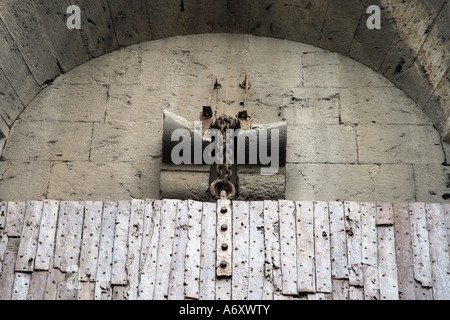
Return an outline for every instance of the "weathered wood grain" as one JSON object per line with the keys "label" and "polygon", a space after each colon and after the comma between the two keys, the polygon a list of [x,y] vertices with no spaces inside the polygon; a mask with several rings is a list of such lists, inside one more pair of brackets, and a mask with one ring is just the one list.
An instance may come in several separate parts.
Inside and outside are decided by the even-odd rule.
{"label": "weathered wood grain", "polygon": [[158,258],[156,274],[156,279],[153,299],[158,300],[164,300],[168,298],[169,282],[170,270],[172,258],[173,243],[175,228],[175,222],[177,211],[177,200],[163,200],[163,204],[161,209],[160,228],[160,237],[158,249]]}
{"label": "weathered wood grain", "polygon": [[202,202],[190,200],[188,202],[189,211],[188,216],[188,225],[187,234],[188,238],[185,256],[185,266],[184,293],[186,298],[199,299],[199,295],[200,265],[201,240],[202,234],[202,214],[203,206]]}
{"label": "weathered wood grain", "polygon": [[396,261],[395,246],[395,232],[393,226],[383,225],[377,228],[378,240],[377,238],[378,250],[378,268],[379,276],[380,298],[382,300],[398,300],[399,296],[398,273]]}
{"label": "weathered wood grain", "polygon": [[363,264],[363,268],[364,290],[364,299],[367,300],[379,300],[379,290],[380,292],[379,282],[378,267],[369,265]]}
{"label": "weathered wood grain", "polygon": [[296,254],[297,260],[297,286],[298,292],[316,292],[315,264],[314,215],[314,203],[309,201],[296,202],[296,221],[297,243],[297,250]]}
{"label": "weathered wood grain", "polygon": [[216,203],[203,203],[202,227],[201,250],[200,279],[200,285],[199,300],[215,300],[216,260]]}
{"label": "weathered wood grain", "polygon": [[17,255],[17,251],[7,250],[4,255],[3,260],[3,267],[2,272],[0,276],[0,300],[10,300],[11,298],[14,281],[14,267]]}
{"label": "weathered wood grain", "polygon": [[140,260],[144,227],[145,209],[145,200],[131,199],[131,211],[129,220],[128,237],[128,250],[126,260],[126,269],[128,282],[127,295],[130,300],[136,300],[138,293],[140,266]]}
{"label": "weathered wood grain", "polygon": [[249,271],[250,230],[249,223],[249,210],[250,212],[249,202],[241,201],[233,201],[232,206],[233,217],[232,218],[232,247],[228,248],[233,251],[232,256],[232,285],[231,298],[237,300],[246,300],[248,297]]}
{"label": "weathered wood grain", "polygon": [[377,226],[385,225],[389,226],[394,224],[393,205],[392,203],[377,203],[376,206],[376,222]]}
{"label": "weathered wood grain", "polygon": [[1,202],[0,203],[0,230],[3,229],[5,229],[6,225],[7,206],[8,203],[5,201]]}
{"label": "weathered wood grain", "polygon": [[333,279],[348,279],[349,275],[347,256],[347,246],[345,226],[345,221],[344,206],[342,202],[335,202],[331,201],[328,202],[330,223],[330,245],[332,266],[331,271]]}
{"label": "weathered wood grain", "polygon": [[24,225],[22,231],[19,247],[18,254],[15,266],[15,271],[31,272],[33,271],[38,243],[39,231],[42,215],[43,202],[37,201],[29,201],[26,205],[26,209],[24,219]]}
{"label": "weathered wood grain", "polygon": [[296,240],[296,206],[294,201],[283,200],[279,200],[279,217],[280,239],[281,265],[282,281],[282,293],[285,295],[298,295],[297,286],[297,275]]}
{"label": "weathered wood grain", "polygon": [[249,272],[248,295],[248,300],[262,300],[263,295],[264,277],[264,266],[265,262],[264,257],[264,229],[263,212],[264,210],[262,201],[250,201],[249,222],[249,239],[250,243],[249,254]]}
{"label": "weathered wood grain", "polygon": [[349,298],[349,285],[348,280],[344,279],[332,279],[332,286],[333,300],[348,300]]}
{"label": "weathered wood grain", "polygon": [[436,300],[445,300],[450,298],[450,267],[448,243],[445,222],[445,213],[442,205],[435,203],[426,204],[426,209],[428,232],[429,237],[430,253],[433,282],[433,298]]}
{"label": "weathered wood grain", "polygon": [[53,201],[47,200],[43,202],[42,216],[39,231],[38,242],[36,254],[36,258],[34,268],[36,270],[49,270],[50,266],[50,261],[54,251],[57,222],[58,211],[59,207],[59,201]]}
{"label": "weathered wood grain", "polygon": [[12,291],[11,300],[27,300],[28,293],[31,281],[31,273],[25,272],[15,272],[14,277],[14,282]]}
{"label": "weathered wood grain", "polygon": [[114,285],[126,285],[128,282],[128,277],[126,265],[127,260],[128,242],[128,238],[130,218],[130,213],[131,205],[130,201],[118,201],[118,209],[116,217],[115,227],[115,231],[113,249],[113,258],[111,284]]}
{"label": "weathered wood grain", "polygon": [[31,276],[30,284],[28,292],[27,300],[43,300],[44,298],[45,291],[48,273],[48,270],[44,270],[42,271],[34,271]]}
{"label": "weathered wood grain", "polygon": [[360,203],[361,223],[361,230],[362,242],[361,246],[362,254],[362,263],[369,265],[376,266],[378,265],[377,260],[377,240],[376,217],[377,209],[374,203],[363,202]]}
{"label": "weathered wood grain", "polygon": [[113,255],[113,249],[115,228],[115,224],[118,208],[118,203],[113,201],[107,201],[109,202],[104,202],[103,207],[101,231],[99,246],[98,260],[95,279],[95,289],[94,294],[95,300],[111,300],[112,296],[111,278]]}
{"label": "weathered wood grain", "polygon": [[82,281],[84,282],[79,282],[78,292],[77,296],[77,300],[94,300],[95,282],[87,281]]}
{"label": "weathered wood grain", "polygon": [[265,253],[265,281],[263,290],[264,292],[263,299],[273,299],[273,293],[282,290],[281,263],[280,253],[279,234],[278,202],[273,200],[264,200],[264,231]]}
{"label": "weathered wood grain", "polygon": [[23,222],[25,213],[26,203],[24,202],[8,202],[7,209],[7,215],[5,231],[9,237],[20,237],[22,232]]}
{"label": "weathered wood grain", "polygon": [[359,203],[355,202],[348,202],[344,202],[346,222],[347,244],[347,249],[349,269],[349,284],[353,286],[363,286],[362,257],[362,241],[361,220],[360,207]]}
{"label": "weathered wood grain", "polygon": [[314,202],[314,223],[315,245],[315,259],[316,281],[316,288],[317,292],[328,293],[332,293],[331,263],[330,252],[330,239],[328,206],[327,202],[319,201],[321,202]]}

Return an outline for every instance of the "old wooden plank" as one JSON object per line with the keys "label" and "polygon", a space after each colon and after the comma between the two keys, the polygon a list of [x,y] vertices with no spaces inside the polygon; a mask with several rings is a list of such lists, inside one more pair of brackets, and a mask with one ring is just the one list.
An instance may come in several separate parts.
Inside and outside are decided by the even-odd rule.
{"label": "old wooden plank", "polygon": [[216,273],[215,269],[216,259],[216,203],[205,203],[203,204],[202,221],[201,255],[200,274],[200,286],[199,299],[204,300],[215,300],[215,285]]}
{"label": "old wooden plank", "polygon": [[331,270],[333,279],[348,279],[349,276],[347,254],[347,246],[345,226],[345,218],[343,202],[330,201],[328,202],[330,223],[330,244],[332,268]]}
{"label": "old wooden plank", "polygon": [[378,267],[369,265],[363,264],[364,289],[364,299],[367,300],[379,300],[379,296],[380,288],[379,284]]}
{"label": "old wooden plank", "polygon": [[347,279],[332,279],[333,295],[333,300],[349,300],[349,283]]}
{"label": "old wooden plank", "polygon": [[7,206],[8,202],[5,201],[1,202],[0,203],[0,230],[3,229],[5,229],[6,225]]}
{"label": "old wooden plank", "polygon": [[7,211],[6,225],[5,230],[9,237],[20,237],[22,232],[23,223],[26,205],[26,202],[8,202]]}
{"label": "old wooden plank", "polygon": [[448,245],[450,248],[450,204],[446,203],[442,203],[444,204],[441,204],[445,215],[445,220],[446,230]]}
{"label": "old wooden plank", "polygon": [[364,288],[359,286],[354,286],[350,285],[349,288],[349,300],[364,300]]}
{"label": "old wooden plank", "polygon": [[[228,277],[232,275],[232,255],[233,251],[232,246],[232,210],[231,201],[227,199],[217,199],[216,218],[216,232],[217,236],[216,243],[216,273],[218,277]],[[221,228],[226,225],[228,227],[225,229]]]}
{"label": "old wooden plank", "polygon": [[168,298],[170,269],[172,257],[172,252],[175,227],[175,222],[177,211],[177,200],[163,200],[163,204],[161,209],[160,228],[160,237],[158,249],[158,258],[155,287],[153,299],[158,300],[163,300]]}
{"label": "old wooden plank", "polygon": [[231,278],[227,277],[220,277],[215,280],[215,299],[218,300],[231,300],[232,294],[232,282]]}
{"label": "old wooden plank", "polygon": [[346,222],[347,245],[347,249],[349,270],[349,284],[353,286],[363,286],[362,257],[362,243],[361,222],[360,205],[356,202],[346,201],[344,203]]}
{"label": "old wooden plank", "polygon": [[317,292],[319,293],[311,293],[307,294],[307,299],[310,300],[330,300],[332,299],[332,295],[329,293],[321,293]]}
{"label": "old wooden plank", "polygon": [[316,281],[316,288],[317,292],[328,293],[332,293],[331,263],[330,252],[330,239],[328,206],[327,202],[321,201],[316,201],[314,204],[314,223],[315,245],[315,259]]}
{"label": "old wooden plank", "polygon": [[184,299],[184,285],[186,247],[188,239],[188,221],[189,209],[187,200],[182,201],[178,201],[173,244],[172,255],[172,260],[170,270],[168,300],[180,300]]}
{"label": "old wooden plank", "polygon": [[44,296],[47,279],[48,274],[48,270],[43,270],[45,271],[34,271],[31,276],[30,285],[29,287],[27,300],[43,300]]}
{"label": "old wooden plank", "polygon": [[131,212],[129,220],[128,237],[128,250],[126,263],[126,267],[128,282],[127,294],[130,300],[137,300],[139,282],[140,264],[140,260],[142,244],[145,213],[145,201],[143,200],[131,199]]}
{"label": "old wooden plank", "polygon": [[403,300],[414,300],[415,298],[414,280],[412,247],[411,238],[411,230],[410,226],[408,204],[406,203],[394,203],[393,209],[395,228],[395,236],[396,250],[395,250],[397,265],[399,292],[399,298]]}
{"label": "old wooden plank", "polygon": [[420,282],[422,286],[427,288],[432,287],[433,282],[432,277],[430,252],[426,217],[425,204],[423,203],[420,202],[416,203],[410,203],[409,206],[410,215],[411,233],[414,268],[414,276],[416,280]]}
{"label": "old wooden plank", "polygon": [[84,202],[74,201],[69,202],[61,200],[59,208],[57,231],[55,243],[55,250],[53,264],[54,267],[59,269],[63,272],[65,272],[74,266],[78,264],[81,242],[82,231],[84,212]]}
{"label": "old wooden plank", "polygon": [[399,298],[398,274],[395,251],[395,232],[393,226],[384,225],[377,227],[378,239],[378,270],[379,274],[380,296],[380,300],[398,300]]}
{"label": "old wooden plank", "polygon": [[[83,230],[80,255],[79,267],[80,281],[95,281],[98,258],[101,229],[103,208],[103,201],[85,201],[85,216],[83,226]],[[84,295],[80,296],[84,298]]]}
{"label": "old wooden plank", "polygon": [[36,258],[34,268],[36,270],[49,270],[50,266],[50,261],[54,251],[57,221],[59,205],[59,201],[44,200],[43,204],[42,215],[39,231],[38,242],[36,254]]}
{"label": "old wooden plank", "polygon": [[162,202],[161,200],[156,200],[154,201],[146,201],[145,210],[142,250],[141,255],[140,281],[138,287],[138,295],[137,299],[142,300],[149,300],[153,299],[154,290],[156,278],[158,247],[160,232],[160,221]]}
{"label": "old wooden plank", "polygon": [[31,273],[25,272],[15,272],[14,277],[14,281],[12,293],[11,298],[11,300],[27,300],[28,293],[31,280]]}
{"label": "old wooden plank", "polygon": [[10,300],[11,298],[14,281],[14,267],[17,255],[17,250],[7,250],[4,255],[3,260],[3,268],[2,272],[0,276],[0,300]]}
{"label": "old wooden plank", "polygon": [[249,271],[250,230],[249,221],[250,202],[242,201],[233,201],[232,208],[233,216],[232,233],[233,231],[232,242],[232,247],[228,249],[233,250],[232,257],[232,291],[231,296],[233,300],[246,300],[248,297]]}
{"label": "old wooden plank", "polygon": [[54,257],[52,255],[50,262],[50,267],[47,273],[47,278],[45,286],[44,295],[43,299],[46,300],[55,300],[57,299],[57,295],[58,287],[60,281],[64,281],[65,275],[65,274],[58,269],[53,267],[53,261]]}
{"label": "old wooden plank", "polygon": [[383,225],[392,225],[394,224],[393,205],[392,203],[377,203],[376,206],[376,223],[378,226]]}
{"label": "old wooden plank", "polygon": [[188,202],[189,211],[188,218],[188,239],[186,248],[185,265],[185,277],[184,281],[185,285],[184,288],[186,298],[199,299],[200,264],[201,236],[202,238],[202,214],[203,206],[202,202],[190,200]]}
{"label": "old wooden plank", "polygon": [[5,231],[4,230],[0,230],[0,276],[1,276],[3,269],[4,258],[7,248],[8,241],[8,237]]}
{"label": "old wooden plank", "polygon": [[112,287],[113,293],[112,300],[128,300],[127,290],[127,286],[119,285],[113,285],[113,289]]}
{"label": "old wooden plank", "polygon": [[95,300],[111,300],[112,296],[111,278],[113,255],[113,249],[116,217],[118,210],[118,203],[113,201],[107,201],[109,202],[104,202],[103,207],[101,231],[99,246],[99,250],[95,280],[95,287],[94,296]]}
{"label": "old wooden plank", "polygon": [[289,295],[285,295],[280,292],[274,292],[273,296],[273,300],[280,300],[284,301],[289,300],[308,300],[308,295],[304,294],[297,296]]}
{"label": "old wooden plank", "polygon": [[311,201],[303,201],[301,202],[296,202],[296,221],[297,243],[297,250],[296,254],[297,260],[297,288],[298,292],[315,292],[316,290],[315,266],[314,231],[314,203]]}
{"label": "old wooden plank", "polygon": [[441,204],[435,203],[426,204],[426,210],[428,231],[430,248],[430,253],[433,282],[433,298],[436,300],[446,300],[450,299],[450,277],[449,270],[450,266],[447,234],[446,233],[445,218],[445,213]]}
{"label": "old wooden plank", "polygon": [[361,222],[362,248],[361,246],[362,254],[362,263],[373,266],[377,266],[377,237],[376,220],[377,208],[375,203],[364,202],[360,203]]}
{"label": "old wooden plank", "polygon": [[18,254],[16,261],[15,270],[18,271],[28,272],[32,272],[34,268],[34,264],[36,256],[36,252],[38,243],[39,230],[42,214],[43,202],[39,201],[30,201],[26,203],[26,209],[24,219],[24,225],[22,231],[19,247]]}
{"label": "old wooden plank", "polygon": [[285,295],[298,295],[297,286],[297,269],[296,265],[297,261],[296,254],[296,207],[295,202],[286,200],[279,200],[279,218],[280,240],[281,263],[282,283],[282,293]]}
{"label": "old wooden plank", "polygon": [[264,275],[264,266],[265,262],[264,255],[264,226],[263,213],[264,209],[262,201],[250,201],[249,222],[249,238],[250,243],[249,254],[249,272],[248,295],[248,300],[262,300],[263,295]]}
{"label": "old wooden plank", "polygon": [[64,276],[62,280],[58,282],[56,297],[57,300],[76,300],[78,295],[78,269],[75,267],[74,269],[70,270],[64,274]]}
{"label": "old wooden plank", "polygon": [[87,281],[82,281],[84,282],[80,282],[79,285],[78,291],[77,300],[93,300],[94,298],[95,284],[95,282]]}
{"label": "old wooden plank", "polygon": [[263,299],[273,299],[273,293],[282,289],[282,283],[280,266],[281,264],[279,237],[279,223],[278,202],[273,200],[264,200],[264,228],[265,258],[265,281],[263,290],[264,292]]}
{"label": "old wooden plank", "polygon": [[128,245],[128,232],[130,219],[130,215],[131,205],[130,201],[118,201],[118,209],[116,217],[115,227],[115,231],[113,249],[113,258],[111,284],[114,285],[126,285],[128,282],[127,268],[126,268]]}

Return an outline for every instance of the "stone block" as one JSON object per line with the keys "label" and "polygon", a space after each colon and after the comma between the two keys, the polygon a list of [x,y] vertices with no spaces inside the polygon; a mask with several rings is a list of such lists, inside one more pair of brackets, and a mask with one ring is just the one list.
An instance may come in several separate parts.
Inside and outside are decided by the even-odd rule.
{"label": "stone block", "polygon": [[50,168],[50,162],[44,161],[0,161],[0,201],[24,201],[45,199],[47,190]]}
{"label": "stone block", "polygon": [[227,1],[225,0],[210,1],[206,0],[182,0],[182,7],[185,29],[188,34],[193,34],[216,33],[226,32],[227,26],[227,20],[228,16],[227,11]]}
{"label": "stone block", "polygon": [[92,123],[70,122],[26,122],[18,120],[13,127],[3,151],[3,158],[9,160],[21,160],[26,161],[37,160],[74,161],[88,161],[91,141],[92,127]]}
{"label": "stone block", "polygon": [[415,102],[404,93],[395,88],[365,87],[367,88],[346,88],[340,89],[340,98],[341,122],[351,124],[369,124],[373,123],[380,124],[431,124],[429,119]]}
{"label": "stone block", "polygon": [[414,164],[414,177],[416,189],[416,200],[421,202],[438,203],[450,202],[450,167],[438,164]]}
{"label": "stone block", "polygon": [[150,23],[150,27],[152,32],[152,39],[162,39],[183,34],[183,13],[181,9],[181,2],[177,1],[153,0],[147,0],[145,1],[147,9],[148,19]]}
{"label": "stone block", "polygon": [[288,126],[287,149],[287,163],[357,163],[356,130],[350,126],[334,125],[293,125]]}
{"label": "stone block", "polygon": [[11,126],[18,116],[22,111],[24,107],[17,95],[15,91],[11,86],[8,80],[0,68],[0,115],[4,120],[8,126]]}
{"label": "stone block", "polygon": [[325,50],[306,44],[292,41],[284,39],[276,39],[263,36],[250,36],[248,42],[249,52],[262,51],[268,51],[273,53],[280,52],[290,52],[288,51],[299,53],[325,52]]}
{"label": "stone block", "polygon": [[285,167],[280,167],[278,171],[275,175],[261,175],[260,167],[256,166],[238,166],[239,190],[239,196],[236,200],[246,200],[250,201],[263,200],[270,200],[285,199],[285,177],[286,171]]}
{"label": "stone block", "polygon": [[386,202],[391,201],[402,202],[415,201],[415,196],[413,170],[412,166],[408,164],[383,165],[367,164],[287,164],[286,169],[286,199],[292,200],[339,201],[381,201]]}
{"label": "stone block", "polygon": [[162,123],[157,122],[147,123],[140,123],[110,122],[104,123],[94,124],[92,141],[91,158],[92,161],[101,162],[148,162],[153,160],[153,158],[161,156],[162,148]]}
{"label": "stone block", "polygon": [[21,119],[27,121],[78,121],[103,122],[105,118],[105,105],[107,98],[107,87],[98,85],[53,85],[44,89],[30,104],[21,115]]}
{"label": "stone block", "polygon": [[160,182],[161,180],[161,198],[168,199],[190,199],[200,201],[206,201],[210,198],[209,193],[209,169],[207,172],[195,171],[164,171],[161,171]]}
{"label": "stone block", "polygon": [[430,163],[441,164],[444,160],[444,155],[438,132],[432,126],[426,125],[361,125],[357,127],[358,153],[360,163],[421,163],[423,164]]}
{"label": "stone block", "polygon": [[115,200],[114,201],[134,199],[158,199],[160,196],[160,184],[159,180],[160,168],[160,159],[149,162],[117,162],[113,163],[89,162],[79,162],[57,163],[52,165],[50,177],[47,198],[61,200],[82,200],[87,201],[89,200],[100,201]]}

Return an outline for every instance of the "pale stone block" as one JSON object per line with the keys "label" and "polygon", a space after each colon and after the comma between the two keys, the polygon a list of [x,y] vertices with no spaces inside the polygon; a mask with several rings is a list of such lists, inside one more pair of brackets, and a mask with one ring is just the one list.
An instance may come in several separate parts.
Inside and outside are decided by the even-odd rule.
{"label": "pale stone block", "polygon": [[414,164],[414,176],[416,188],[416,200],[420,202],[437,203],[450,202],[450,167],[438,164]]}
{"label": "pale stone block", "polygon": [[306,200],[327,201],[331,200],[342,201],[395,201],[399,202],[406,201],[413,201],[415,197],[413,171],[412,166],[408,164],[385,165],[366,164],[362,165],[358,164],[287,164],[286,169],[286,199],[297,200]]}
{"label": "pale stone block", "polygon": [[356,130],[350,126],[332,125],[294,125],[288,126],[287,149],[287,162],[302,163],[353,163],[357,162],[356,136]]}
{"label": "pale stone block", "polygon": [[438,132],[431,126],[425,125],[421,126],[417,125],[365,125],[357,127],[358,141],[358,154],[360,163],[432,163],[441,164],[444,160],[444,155]]}
{"label": "pale stone block", "polygon": [[209,197],[209,172],[202,172],[198,171],[194,172],[188,171],[161,171],[160,181],[161,185],[161,198],[168,199],[190,199],[200,201],[207,201]]}

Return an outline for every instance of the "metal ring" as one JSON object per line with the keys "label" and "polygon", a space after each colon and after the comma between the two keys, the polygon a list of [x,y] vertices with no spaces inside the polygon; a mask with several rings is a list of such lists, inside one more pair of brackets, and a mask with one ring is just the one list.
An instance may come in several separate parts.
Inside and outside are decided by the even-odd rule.
{"label": "metal ring", "polygon": [[231,191],[226,195],[227,199],[232,199],[234,198],[236,194],[236,190],[234,185],[230,181],[226,181],[223,179],[218,179],[214,181],[213,181],[210,186],[210,193],[212,197],[216,200],[220,199],[220,196],[217,195],[216,190],[216,185],[221,185],[225,186],[226,185],[230,187]]}

